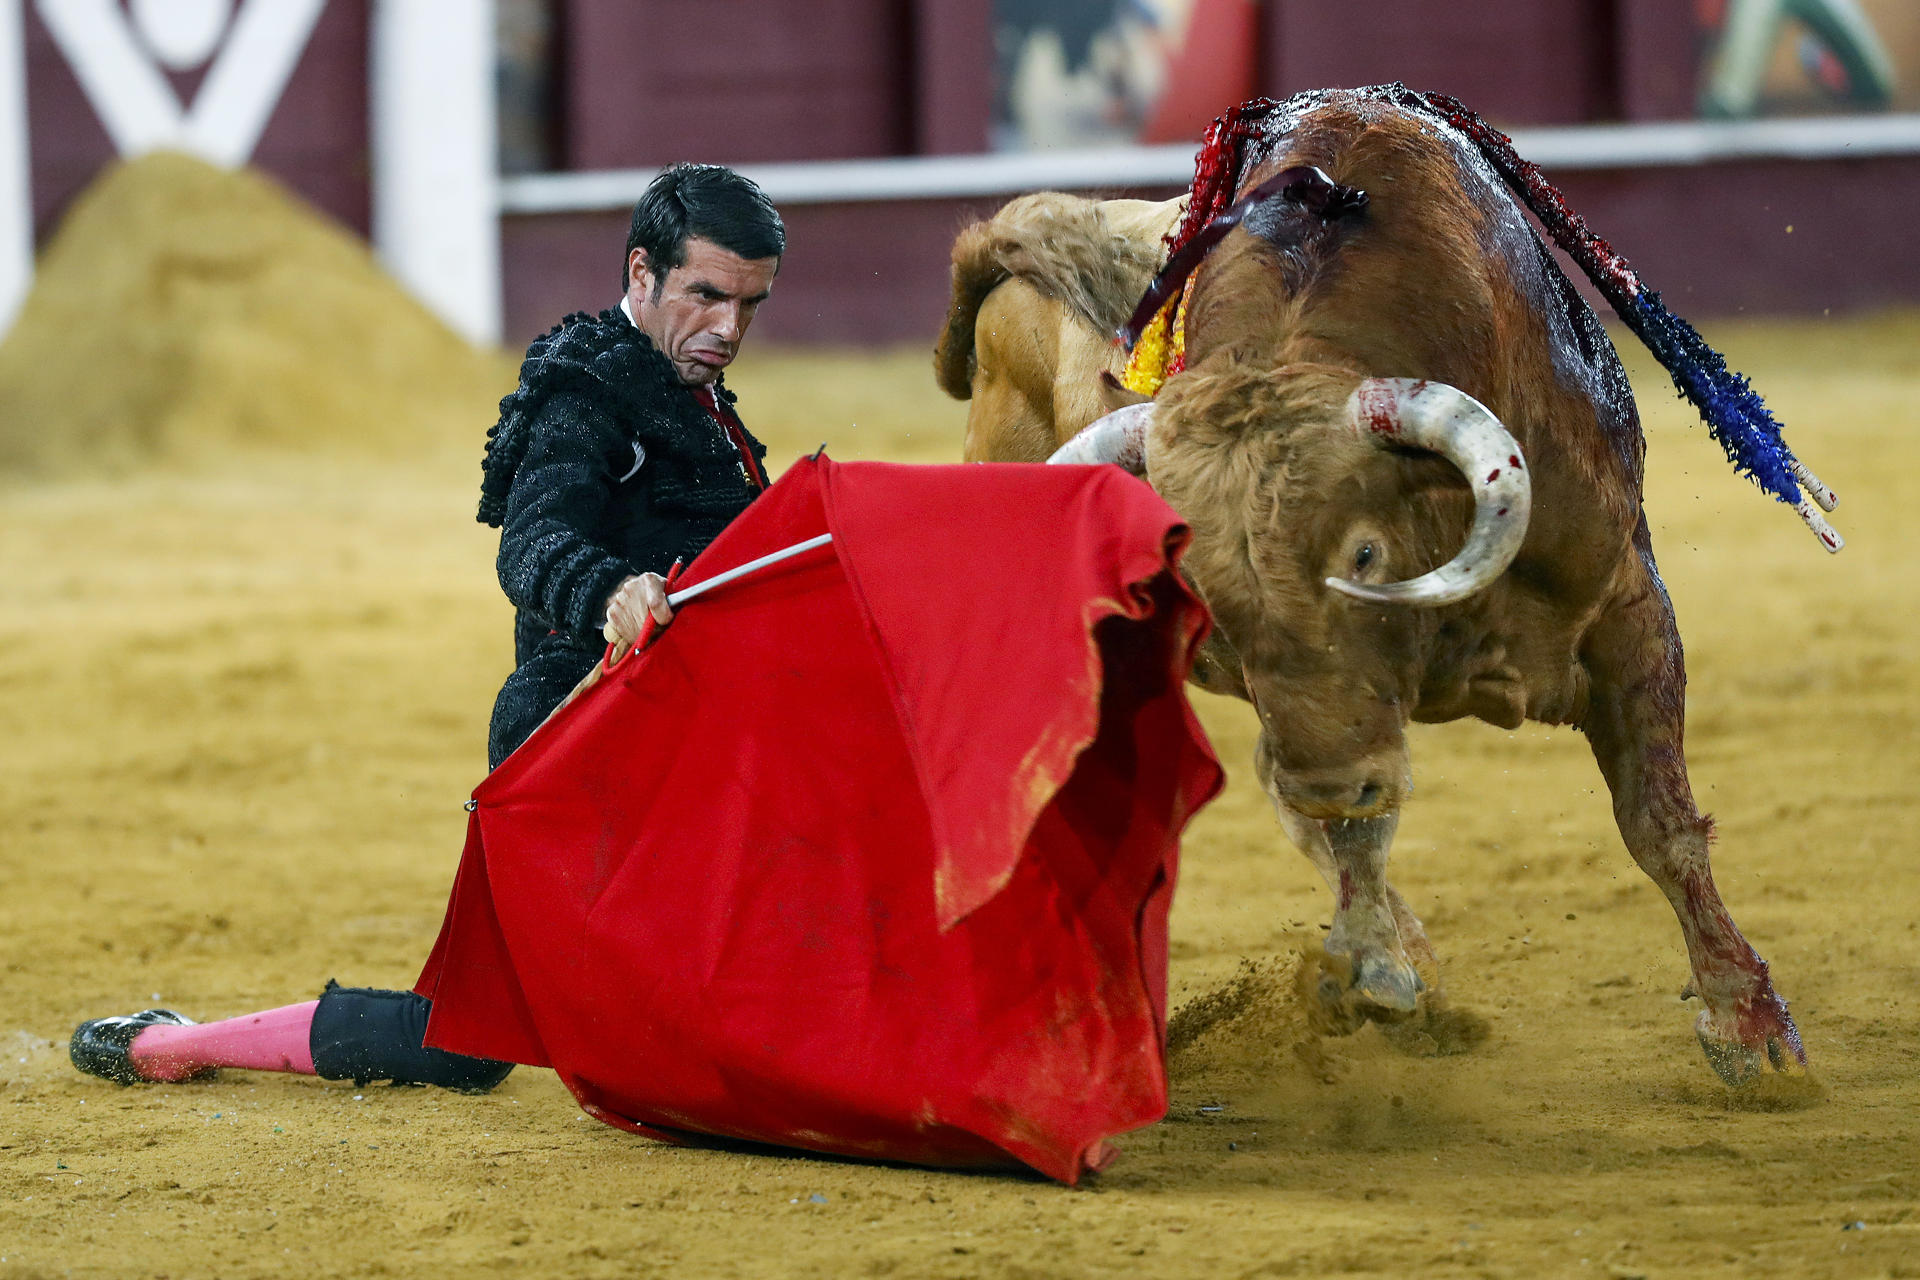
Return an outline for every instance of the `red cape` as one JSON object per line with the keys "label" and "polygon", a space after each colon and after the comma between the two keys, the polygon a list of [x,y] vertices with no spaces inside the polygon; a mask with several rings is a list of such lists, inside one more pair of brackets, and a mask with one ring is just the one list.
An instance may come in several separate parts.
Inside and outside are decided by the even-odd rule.
{"label": "red cape", "polygon": [[686,603],[672,625],[557,713],[476,789],[467,844],[442,932],[416,989],[434,1000],[428,1043],[460,1052],[554,1067],[589,1114],[670,1141],[708,1135],[942,1166],[1024,1162],[1067,1183],[1111,1156],[1106,1139],[1163,1116],[1166,923],[1182,826],[1220,787],[1221,773],[1185,699],[1183,683],[1208,622],[1175,568],[1187,530],[1149,487],[1111,467],[840,465],[818,458],[797,463],[698,559],[677,587],[826,531],[834,542]]}

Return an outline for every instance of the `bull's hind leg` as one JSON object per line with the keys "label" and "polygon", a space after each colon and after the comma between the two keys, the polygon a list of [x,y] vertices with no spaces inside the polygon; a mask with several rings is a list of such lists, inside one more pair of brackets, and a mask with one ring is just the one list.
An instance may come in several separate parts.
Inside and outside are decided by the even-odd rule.
{"label": "bull's hind leg", "polygon": [[1770,980],[1767,966],[1735,926],[1714,885],[1708,859],[1713,823],[1695,807],[1682,751],[1685,677],[1681,644],[1669,601],[1655,568],[1643,524],[1635,540],[1643,581],[1603,616],[1581,655],[1591,681],[1589,708],[1582,724],[1612,795],[1616,821],[1633,858],[1667,897],[1682,927],[1693,974],[1686,994],[1697,995],[1705,1004],[1695,1028],[1710,1064],[1727,1083],[1738,1086],[1766,1074],[1801,1074],[1806,1060],[1798,1032]]}

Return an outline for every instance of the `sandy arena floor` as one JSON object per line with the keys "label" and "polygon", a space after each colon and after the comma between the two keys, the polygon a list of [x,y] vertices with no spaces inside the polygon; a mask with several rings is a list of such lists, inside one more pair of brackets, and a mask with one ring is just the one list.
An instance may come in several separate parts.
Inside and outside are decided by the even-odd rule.
{"label": "sandy arena floor", "polygon": [[[509,661],[508,611],[492,579],[493,538],[472,520],[478,446],[364,467],[338,451],[158,467],[121,478],[0,488],[0,1280],[61,1276],[1081,1276],[1920,1277],[1920,797],[1920,674],[1909,645],[1920,606],[1920,316],[1840,323],[1708,326],[1779,411],[1802,455],[1841,493],[1846,552],[1829,559],[1789,513],[1732,476],[1700,428],[1642,362],[1634,370],[1650,420],[1649,512],[1688,646],[1693,782],[1721,825],[1715,861],[1724,895],[1794,1006],[1824,1098],[1750,1101],[1721,1088],[1694,1044],[1677,926],[1620,846],[1596,771],[1577,734],[1463,724],[1415,731],[1417,792],[1396,843],[1395,880],[1430,924],[1455,1002],[1487,1020],[1486,1041],[1455,1056],[1407,1057],[1372,1031],[1316,1041],[1290,1001],[1286,967],[1317,940],[1330,903],[1306,862],[1284,845],[1247,773],[1252,718],[1238,705],[1195,695],[1234,782],[1190,832],[1174,922],[1175,1003],[1212,991],[1234,1012],[1178,1058],[1169,1121],[1123,1140],[1124,1159],[1079,1192],[1038,1180],[659,1147],[582,1118],[549,1072],[522,1070],[486,1099],[241,1073],[189,1086],[122,1089],[74,1073],[64,1043],[77,1020],[161,1003],[206,1019],[311,997],[324,980],[407,986],[434,936],[465,825],[460,803],[483,772],[485,715]],[[919,351],[875,361],[749,352],[736,384],[781,463],[827,438],[836,456],[948,460],[957,454],[959,407],[937,397]]]}

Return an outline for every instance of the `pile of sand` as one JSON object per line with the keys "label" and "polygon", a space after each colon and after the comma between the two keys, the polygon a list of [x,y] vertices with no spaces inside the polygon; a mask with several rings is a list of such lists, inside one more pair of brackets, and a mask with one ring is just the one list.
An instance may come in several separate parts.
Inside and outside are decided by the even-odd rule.
{"label": "pile of sand", "polygon": [[259,174],[221,170],[184,155],[159,152],[115,167],[80,196],[42,255],[34,288],[0,351],[0,471],[35,473],[119,470],[151,461],[209,458],[244,448],[368,452],[391,456],[468,440],[476,450],[514,374],[498,352],[476,350],[438,321],[385,274],[359,240]]}

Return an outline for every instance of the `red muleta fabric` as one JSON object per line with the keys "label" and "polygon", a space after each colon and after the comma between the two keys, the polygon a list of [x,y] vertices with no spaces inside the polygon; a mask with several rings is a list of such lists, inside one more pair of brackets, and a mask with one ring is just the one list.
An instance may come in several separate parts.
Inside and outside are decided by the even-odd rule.
{"label": "red muleta fabric", "polygon": [[681,576],[682,586],[828,530],[833,543],[686,603],[673,624],[553,717],[476,789],[466,848],[442,932],[416,989],[434,1000],[428,1044],[554,1068],[590,1115],[671,1142],[709,1136],[948,1167],[1023,1163],[1070,1184],[1114,1155],[1108,1139],[1165,1115],[1166,928],[1182,826],[1220,787],[1222,774],[1185,698],[1183,682],[1209,622],[1176,570],[1187,529],[1146,485],[1110,467],[841,465],[817,458],[797,463]]}

